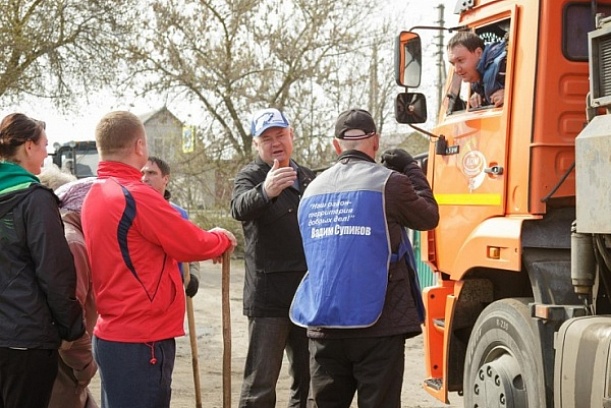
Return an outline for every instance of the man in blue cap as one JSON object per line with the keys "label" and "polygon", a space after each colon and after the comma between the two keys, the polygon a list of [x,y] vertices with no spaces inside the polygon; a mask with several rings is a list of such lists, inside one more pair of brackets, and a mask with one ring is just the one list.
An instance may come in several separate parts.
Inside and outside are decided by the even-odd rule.
{"label": "man in blue cap", "polygon": [[295,325],[289,320],[288,310],[297,287],[307,268],[297,218],[297,211],[300,199],[308,184],[314,177],[314,173],[291,159],[294,133],[286,117],[279,109],[270,108],[258,111],[252,116],[251,127],[253,146],[258,154],[254,161],[240,170],[235,179],[231,205],[232,217],[242,222],[245,239],[245,278],[243,302],[243,311],[249,322],[249,342],[239,407],[274,408],[276,403],[276,386],[285,349],[289,361],[292,380],[289,407],[306,407],[309,387],[309,365],[308,342],[305,329]]}

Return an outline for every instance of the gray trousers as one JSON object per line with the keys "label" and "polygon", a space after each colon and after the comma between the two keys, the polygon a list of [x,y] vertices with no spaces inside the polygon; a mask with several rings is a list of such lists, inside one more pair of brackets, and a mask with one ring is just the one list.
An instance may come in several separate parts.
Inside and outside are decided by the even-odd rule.
{"label": "gray trousers", "polygon": [[250,407],[257,408],[274,408],[276,404],[276,385],[281,369],[283,356],[285,350],[290,366],[289,371],[292,378],[288,408],[306,408],[309,385],[309,369],[308,342],[305,329],[294,325],[288,318],[272,317],[249,317],[249,343],[244,372],[244,376],[238,408]]}

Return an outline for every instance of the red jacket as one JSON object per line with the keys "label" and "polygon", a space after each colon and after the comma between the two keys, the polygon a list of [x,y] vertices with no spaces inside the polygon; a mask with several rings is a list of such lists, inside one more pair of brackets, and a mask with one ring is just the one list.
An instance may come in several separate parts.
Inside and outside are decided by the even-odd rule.
{"label": "red jacket", "polygon": [[185,295],[177,263],[204,260],[220,256],[230,245],[229,239],[223,234],[204,231],[181,216],[162,196],[149,186],[141,182],[140,170],[118,162],[102,161],[98,169],[98,181],[92,187],[84,202],[82,210],[82,224],[91,265],[93,283],[99,315],[94,334],[103,340],[138,343],[157,341],[184,335]]}

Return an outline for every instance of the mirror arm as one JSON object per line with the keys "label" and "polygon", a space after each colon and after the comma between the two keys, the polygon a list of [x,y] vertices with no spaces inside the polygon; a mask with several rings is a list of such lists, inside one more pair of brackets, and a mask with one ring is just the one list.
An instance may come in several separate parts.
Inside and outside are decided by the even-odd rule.
{"label": "mirror arm", "polygon": [[412,124],[408,123],[408,127],[409,126],[415,130],[424,134],[432,138],[439,138],[439,136],[425,130],[419,127]]}

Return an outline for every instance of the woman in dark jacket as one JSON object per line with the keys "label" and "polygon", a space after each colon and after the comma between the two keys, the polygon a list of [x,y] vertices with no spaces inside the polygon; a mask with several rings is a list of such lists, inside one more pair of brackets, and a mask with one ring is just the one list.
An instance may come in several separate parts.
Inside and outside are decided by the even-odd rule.
{"label": "woman in dark jacket", "polygon": [[5,408],[38,407],[47,407],[58,366],[58,349],[62,340],[73,341],[82,336],[84,332],[81,307],[75,297],[75,271],[72,257],[64,235],[56,197],[52,191],[40,185],[38,178],[33,174],[39,174],[47,153],[47,140],[44,123],[30,118],[22,114],[16,113],[5,117],[0,124],[0,406]]}

